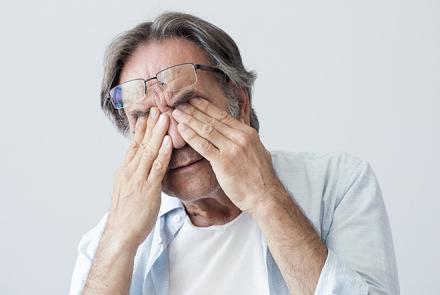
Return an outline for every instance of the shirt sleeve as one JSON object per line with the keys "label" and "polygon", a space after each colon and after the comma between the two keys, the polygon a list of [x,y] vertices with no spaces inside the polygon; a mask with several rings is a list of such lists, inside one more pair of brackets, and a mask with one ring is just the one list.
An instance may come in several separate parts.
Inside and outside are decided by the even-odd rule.
{"label": "shirt sleeve", "polygon": [[347,181],[343,185],[338,195],[340,196],[335,205],[332,223],[325,240],[328,250],[328,254],[315,291],[315,295],[327,295],[331,294],[346,295],[391,295],[400,294],[398,278],[391,231],[381,191],[376,177],[368,162],[360,161],[351,171]]}
{"label": "shirt sleeve", "polygon": [[78,252],[73,271],[70,286],[69,295],[81,295],[94,257],[98,244],[106,223],[108,213],[106,213],[101,219],[97,225],[83,236],[80,241],[77,250]]}

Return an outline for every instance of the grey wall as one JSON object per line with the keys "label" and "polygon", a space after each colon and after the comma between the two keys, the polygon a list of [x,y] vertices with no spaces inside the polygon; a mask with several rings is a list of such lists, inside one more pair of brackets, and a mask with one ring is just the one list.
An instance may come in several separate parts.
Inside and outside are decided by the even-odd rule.
{"label": "grey wall", "polygon": [[440,260],[437,221],[440,204],[437,188],[440,162],[439,118],[440,76],[440,0],[304,1],[127,1],[5,1],[1,2],[0,19],[1,146],[0,159],[1,203],[0,208],[0,294],[67,294],[78,241],[83,234],[96,223],[109,206],[113,176],[128,145],[100,112],[98,97],[103,49],[116,34],[165,10],[181,10],[201,16],[223,28],[238,42],[246,65],[258,72],[255,94],[255,106],[260,116],[262,140],[269,149],[329,151],[340,150],[347,151],[370,161],[381,183],[393,230],[402,294],[440,294],[436,274]]}

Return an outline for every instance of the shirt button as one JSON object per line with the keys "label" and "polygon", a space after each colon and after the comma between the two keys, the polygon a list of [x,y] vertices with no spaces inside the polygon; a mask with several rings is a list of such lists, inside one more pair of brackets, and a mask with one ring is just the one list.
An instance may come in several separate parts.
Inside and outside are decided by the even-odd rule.
{"label": "shirt button", "polygon": [[159,235],[156,239],[157,241],[157,243],[162,244],[162,239]]}
{"label": "shirt button", "polygon": [[181,216],[180,215],[176,215],[177,216],[174,216],[173,220],[175,220],[173,221],[177,223],[180,222],[181,218]]}

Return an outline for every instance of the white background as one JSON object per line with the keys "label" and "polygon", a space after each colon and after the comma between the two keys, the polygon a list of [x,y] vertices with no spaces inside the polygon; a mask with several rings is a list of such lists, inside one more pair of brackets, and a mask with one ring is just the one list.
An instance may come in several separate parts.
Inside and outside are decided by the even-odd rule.
{"label": "white background", "polygon": [[0,158],[1,203],[0,208],[0,294],[67,294],[79,237],[96,224],[109,205],[113,176],[125,152],[127,142],[102,114],[99,104],[99,90],[102,73],[102,58],[105,47],[116,34],[152,17],[165,10],[178,10],[193,13],[221,27],[238,42],[246,66],[258,72],[254,101],[261,123],[261,137],[267,148],[297,151],[347,151],[370,162],[380,181],[393,232],[402,294],[440,294],[438,279],[439,250],[438,223],[440,204],[438,191],[440,159],[440,119],[440,0],[302,1],[63,1],[2,1],[0,12],[1,153]]}

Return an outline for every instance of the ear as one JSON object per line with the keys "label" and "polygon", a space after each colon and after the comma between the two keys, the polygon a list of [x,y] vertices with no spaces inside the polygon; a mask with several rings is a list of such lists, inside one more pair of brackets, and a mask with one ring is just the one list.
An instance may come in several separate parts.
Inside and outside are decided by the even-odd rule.
{"label": "ear", "polygon": [[249,97],[247,93],[244,88],[240,87],[236,87],[234,90],[235,94],[239,101],[240,110],[240,114],[238,119],[244,122],[248,125],[250,125],[250,104]]}

